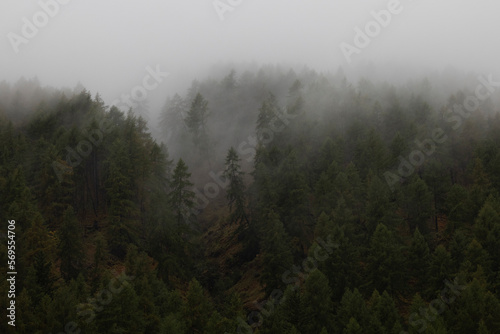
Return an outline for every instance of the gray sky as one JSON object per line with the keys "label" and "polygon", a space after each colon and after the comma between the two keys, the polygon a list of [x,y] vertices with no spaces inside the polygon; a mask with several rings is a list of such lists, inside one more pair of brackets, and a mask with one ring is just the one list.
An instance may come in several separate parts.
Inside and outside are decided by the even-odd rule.
{"label": "gray sky", "polygon": [[[141,82],[146,73],[145,67],[159,65],[162,71],[172,73],[153,94],[164,95],[172,90],[181,79],[181,73],[200,78],[202,69],[217,62],[246,62],[304,64],[314,69],[335,71],[340,66],[349,69],[370,61],[389,64],[398,62],[404,66],[423,66],[442,69],[447,66],[490,73],[500,71],[500,46],[497,35],[500,30],[500,1],[496,0],[412,0],[399,0],[398,14],[391,14],[390,23],[370,39],[370,44],[352,55],[352,62],[348,63],[339,46],[344,42],[354,46],[355,26],[364,31],[366,24],[375,20],[370,11],[387,10],[392,0],[352,1],[300,0],[218,0],[232,9],[221,14],[216,11],[213,0],[46,0],[36,1],[0,0],[0,51],[1,57],[0,80],[15,81],[22,76],[29,78],[37,76],[43,84],[73,87],[79,81],[93,93],[98,91],[108,103]],[[24,17],[32,24],[35,16],[39,21],[38,33],[18,45],[18,54],[14,51],[11,32],[23,38]],[[52,17],[44,13],[40,3],[59,3],[59,8]]]}

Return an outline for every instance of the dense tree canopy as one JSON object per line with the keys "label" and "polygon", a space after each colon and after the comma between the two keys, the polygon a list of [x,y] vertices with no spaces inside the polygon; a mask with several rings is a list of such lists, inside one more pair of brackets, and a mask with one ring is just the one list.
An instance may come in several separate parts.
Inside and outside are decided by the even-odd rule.
{"label": "dense tree canopy", "polygon": [[[349,82],[342,73],[322,74],[307,69],[297,72],[272,65],[253,71],[229,70],[218,77],[194,82],[184,96],[181,92],[168,99],[157,122],[143,120],[144,106],[124,112],[83,91],[43,89],[37,81],[24,81],[15,87],[0,85],[0,216],[3,221],[0,238],[8,243],[7,221],[16,220],[16,328],[19,333],[56,333],[81,329],[82,333],[303,333],[500,333],[500,95],[496,91],[465,118],[455,106],[474,94],[468,77],[453,85],[441,77],[395,86],[362,78],[357,85]],[[8,282],[0,282],[1,305],[7,305]],[[1,269],[7,273],[7,247],[0,247]],[[2,334],[14,332],[4,321],[0,325]]]}

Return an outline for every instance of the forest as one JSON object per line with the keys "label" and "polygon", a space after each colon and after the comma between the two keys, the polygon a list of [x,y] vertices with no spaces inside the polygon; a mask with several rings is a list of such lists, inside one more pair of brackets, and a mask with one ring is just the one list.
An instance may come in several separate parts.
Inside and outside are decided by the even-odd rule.
{"label": "forest", "polygon": [[275,65],[262,65],[254,68],[228,67],[193,80],[188,90],[166,97],[160,113],[154,114],[147,103],[127,110],[107,105],[98,94],[90,94],[84,87],[55,89],[30,78],[0,85],[0,271],[12,272],[10,246],[15,240],[15,328],[5,314],[10,301],[11,281],[0,281],[0,303],[4,310],[0,324],[1,333],[151,333],[368,334],[373,333],[500,334],[500,80],[492,75],[444,71],[428,73],[403,82],[390,82],[365,76],[350,81],[340,67],[335,73]]}

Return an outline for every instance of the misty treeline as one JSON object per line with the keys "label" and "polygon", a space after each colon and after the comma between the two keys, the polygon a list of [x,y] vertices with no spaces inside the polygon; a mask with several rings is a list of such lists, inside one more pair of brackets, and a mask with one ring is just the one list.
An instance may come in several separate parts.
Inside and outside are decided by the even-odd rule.
{"label": "misty treeline", "polygon": [[[467,104],[484,80],[472,75],[433,75],[397,84],[367,79],[349,82],[342,71],[322,74],[308,69],[297,71],[269,65],[253,71],[230,71],[193,83],[187,91],[170,96],[151,127],[132,110],[124,112],[81,89],[60,91],[43,87],[35,80],[22,80],[15,84],[0,83],[0,217],[3,222],[15,218],[17,241],[16,332],[23,333],[194,333],[275,333],[438,333],[500,333],[500,94],[493,85],[478,89],[486,97],[471,109]],[[7,247],[0,248],[2,271],[7,272]],[[121,289],[111,287],[119,275],[128,275]],[[1,293],[1,304],[7,305],[7,293]],[[6,240],[6,224],[2,224],[2,240]],[[12,330],[2,321],[2,333]],[[8,283],[3,279],[1,290],[8,291]]]}

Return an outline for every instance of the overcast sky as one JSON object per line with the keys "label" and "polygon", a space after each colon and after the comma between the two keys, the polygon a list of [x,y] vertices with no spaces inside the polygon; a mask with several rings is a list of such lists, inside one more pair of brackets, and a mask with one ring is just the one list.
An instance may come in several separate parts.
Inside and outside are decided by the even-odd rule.
{"label": "overcast sky", "polygon": [[[402,0],[385,27],[379,24],[380,32],[375,31],[369,45],[352,54],[350,64],[342,53],[340,45],[346,43],[355,47],[355,26],[364,31],[367,23],[375,20],[371,13],[387,9],[395,0],[354,1],[350,0],[220,0],[46,0],[38,1],[0,0],[0,43],[1,57],[0,80],[15,81],[22,76],[29,78],[36,76],[43,84],[73,87],[79,81],[92,92],[100,92],[107,102],[141,82],[147,66],[171,73],[155,94],[162,94],[173,87],[183,71],[188,71],[194,77],[200,77],[201,69],[220,61],[302,64],[319,70],[355,67],[365,62],[400,63],[410,66],[426,66],[439,69],[449,66],[465,70],[477,70],[485,73],[498,72],[500,68],[500,45],[498,37],[500,30],[500,0]],[[54,10],[53,17],[45,14],[40,3],[52,3],[61,2],[59,10]],[[35,36],[26,36],[26,31],[34,33],[24,26],[34,23],[40,25]],[[231,6],[231,10],[215,9],[214,4]]]}

